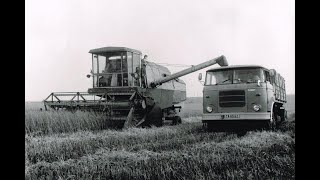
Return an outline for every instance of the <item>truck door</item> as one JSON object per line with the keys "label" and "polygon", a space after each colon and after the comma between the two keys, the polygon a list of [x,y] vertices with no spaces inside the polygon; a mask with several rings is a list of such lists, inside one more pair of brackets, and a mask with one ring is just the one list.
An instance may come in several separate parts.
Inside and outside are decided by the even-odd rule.
{"label": "truck door", "polygon": [[270,112],[271,110],[271,106],[273,101],[274,93],[274,89],[272,85],[272,80],[268,71],[264,71],[266,84],[267,100],[267,111]]}

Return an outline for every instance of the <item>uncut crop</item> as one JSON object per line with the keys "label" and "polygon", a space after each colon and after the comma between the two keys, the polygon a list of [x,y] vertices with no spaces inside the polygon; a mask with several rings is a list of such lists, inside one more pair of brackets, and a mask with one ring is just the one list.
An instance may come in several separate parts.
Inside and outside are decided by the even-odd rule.
{"label": "uncut crop", "polygon": [[[45,111],[42,103],[26,103],[25,114],[25,134],[32,135],[42,135],[60,133],[72,132],[76,132],[82,130],[88,130],[92,131],[106,129],[107,125],[103,113],[86,112],[80,111],[73,112],[62,110],[55,111],[57,110],[48,109],[48,111]],[[40,111],[40,109],[41,108],[44,110]]]}
{"label": "uncut crop", "polygon": [[49,134],[69,132],[75,132],[81,130],[98,130],[107,129],[106,124],[102,114],[97,114],[90,112],[83,112],[79,111],[75,112],[59,111],[43,111],[39,112],[27,111],[25,113],[25,134]]}
{"label": "uncut crop", "polygon": [[[40,103],[26,103],[25,114],[25,134],[32,135],[36,134],[40,135],[60,133],[75,132],[82,130],[88,130],[93,131],[107,129],[108,127],[108,123],[105,119],[103,113],[86,112],[80,111],[73,112],[62,110],[56,111],[48,108],[48,111],[44,111],[44,106]],[[199,110],[183,109],[181,115],[184,118],[200,116],[202,111]],[[42,111],[39,109],[42,108]]]}

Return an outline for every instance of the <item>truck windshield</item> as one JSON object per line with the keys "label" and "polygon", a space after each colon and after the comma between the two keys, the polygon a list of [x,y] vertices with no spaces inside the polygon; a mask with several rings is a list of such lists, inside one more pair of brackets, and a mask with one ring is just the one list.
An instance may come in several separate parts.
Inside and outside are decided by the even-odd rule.
{"label": "truck windshield", "polygon": [[140,54],[136,54],[131,52],[123,52],[117,51],[119,52],[108,52],[101,54],[92,54],[92,63],[93,71],[92,69],[93,77],[93,87],[103,87],[126,86],[140,86],[140,78],[134,78],[133,75],[137,70],[137,68],[140,68],[140,60],[141,62]]}
{"label": "truck windshield", "polygon": [[213,85],[230,84],[249,83],[256,83],[259,79],[262,83],[264,80],[263,71],[259,68],[251,68],[249,69],[238,69],[226,70],[207,72],[206,77],[205,85]]}
{"label": "truck windshield", "polygon": [[211,72],[207,72],[205,85],[210,85],[227,84],[231,84],[232,82],[232,74],[233,74],[232,70],[227,70],[223,71],[219,71]]}
{"label": "truck windshield", "polygon": [[262,70],[260,69],[238,69],[234,70],[234,76],[233,83],[255,83],[259,80],[263,82],[263,77]]}

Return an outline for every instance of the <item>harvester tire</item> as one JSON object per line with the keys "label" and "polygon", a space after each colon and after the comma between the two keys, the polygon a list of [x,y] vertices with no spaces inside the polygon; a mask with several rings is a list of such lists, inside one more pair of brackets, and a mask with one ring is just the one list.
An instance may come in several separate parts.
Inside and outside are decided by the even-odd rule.
{"label": "harvester tire", "polygon": [[147,115],[147,123],[148,121],[150,125],[153,125],[157,127],[163,126],[162,112],[161,108],[157,105],[154,105],[151,110]]}
{"label": "harvester tire", "polygon": [[180,116],[175,116],[172,121],[172,125],[182,124],[180,123],[182,123],[182,121]]}
{"label": "harvester tire", "polygon": [[177,123],[180,124],[182,123],[182,120],[180,116],[176,116]]}

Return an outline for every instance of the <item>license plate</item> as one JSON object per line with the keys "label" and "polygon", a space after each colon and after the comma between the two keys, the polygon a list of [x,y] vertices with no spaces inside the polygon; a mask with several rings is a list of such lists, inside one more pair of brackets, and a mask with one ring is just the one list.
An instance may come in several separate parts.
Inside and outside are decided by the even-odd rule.
{"label": "license plate", "polygon": [[225,114],[227,115],[222,115],[222,119],[229,119],[240,118],[240,115],[238,114]]}

